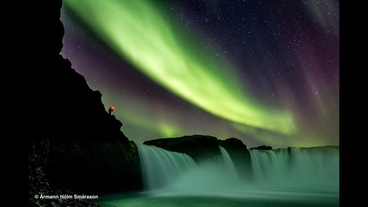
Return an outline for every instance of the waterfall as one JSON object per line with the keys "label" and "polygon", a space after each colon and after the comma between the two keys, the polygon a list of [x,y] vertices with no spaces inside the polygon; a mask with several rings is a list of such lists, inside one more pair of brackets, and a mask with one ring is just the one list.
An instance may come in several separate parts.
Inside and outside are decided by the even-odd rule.
{"label": "waterfall", "polygon": [[140,158],[142,169],[143,181],[145,189],[149,190],[153,190],[161,188],[167,185],[176,181],[185,173],[190,169],[195,168],[196,164],[192,158],[187,155],[183,153],[171,152],[155,146],[138,145],[138,150]]}
{"label": "waterfall", "polygon": [[138,145],[138,149],[141,161],[144,186],[146,190],[155,195],[199,195],[212,196],[243,197],[264,194],[267,192],[312,192],[331,193],[339,195],[339,147],[293,148],[271,150],[250,150],[251,162],[247,167],[252,169],[252,173],[246,180],[240,180],[237,173],[241,173],[236,168],[229,154],[223,147],[219,146],[220,151],[220,155],[214,157],[206,162],[201,162],[198,166],[191,157],[186,154],[168,151],[154,146]]}
{"label": "waterfall", "polygon": [[226,150],[223,147],[219,146],[221,154],[220,161],[221,159],[221,164],[223,168],[224,176],[228,176],[234,178],[232,179],[238,180],[238,177],[235,166],[230,156]]}
{"label": "waterfall", "polygon": [[315,148],[293,148],[273,150],[250,150],[253,174],[253,183],[261,186],[265,186],[270,188],[275,187],[298,189],[317,189],[320,191],[338,191],[339,187],[339,147],[317,147]]}
{"label": "waterfall", "polygon": [[237,172],[229,154],[223,147],[219,146],[220,151],[220,155],[213,158],[213,159],[203,163],[199,167],[191,157],[183,153],[171,152],[158,147],[145,145],[138,145],[138,150],[140,157],[142,168],[143,181],[145,189],[150,191],[170,188],[179,191],[185,191],[189,189],[195,189],[212,188],[221,185],[231,185],[231,183],[236,183],[238,180]]}

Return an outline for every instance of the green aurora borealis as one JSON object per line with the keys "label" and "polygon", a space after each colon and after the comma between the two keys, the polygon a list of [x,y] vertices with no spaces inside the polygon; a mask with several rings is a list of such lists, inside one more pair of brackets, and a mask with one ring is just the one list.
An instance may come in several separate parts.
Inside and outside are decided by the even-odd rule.
{"label": "green aurora borealis", "polygon": [[[236,137],[242,139],[246,143],[263,143],[278,147],[295,146],[338,145],[338,125],[319,127],[312,134],[309,129],[316,127],[309,121],[304,121],[299,110],[298,102],[293,100],[294,94],[279,92],[281,98],[281,104],[271,105],[263,101],[254,101],[254,96],[249,94],[257,93],[248,81],[239,74],[239,66],[226,59],[215,59],[213,54],[198,46],[192,42],[202,41],[200,35],[187,34],[180,21],[172,14],[169,22],[162,15],[166,11],[163,4],[154,3],[148,0],[132,1],[112,1],[64,0],[64,8],[66,4],[68,9],[76,14],[83,24],[114,52],[135,69],[161,87],[166,89],[165,93],[173,93],[177,99],[181,99],[190,103],[189,108],[196,113],[184,113],[165,103],[156,104],[149,96],[121,93],[125,88],[113,89],[107,84],[109,77],[105,76],[100,84],[95,84],[85,77],[91,87],[102,92],[105,106],[114,105],[116,109],[115,114],[124,124],[122,131],[131,139],[138,142],[159,137],[181,136],[187,134],[209,134],[221,138]],[[327,122],[338,117],[338,108],[332,111],[327,107],[337,100],[334,92],[326,95],[330,101],[323,101],[319,98],[314,98],[318,111],[324,115],[319,122]],[[290,84],[284,83],[275,88],[280,91],[286,91],[281,87],[291,88]],[[72,24],[71,17],[64,17],[64,24]],[[71,58],[74,67],[78,72],[78,67]],[[246,70],[247,65],[243,65],[241,70]],[[333,138],[325,138],[332,133]],[[325,93],[332,87],[326,87]],[[306,70],[306,77],[311,74]],[[258,141],[250,141],[248,137]],[[215,45],[213,47],[221,48]]]}

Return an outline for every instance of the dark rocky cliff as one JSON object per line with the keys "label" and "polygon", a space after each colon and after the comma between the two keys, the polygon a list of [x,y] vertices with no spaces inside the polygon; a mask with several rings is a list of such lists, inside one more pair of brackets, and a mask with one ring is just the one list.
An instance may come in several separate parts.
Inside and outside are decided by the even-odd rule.
{"label": "dark rocky cliff", "polygon": [[63,192],[67,190],[82,193],[94,193],[140,189],[142,185],[138,152],[135,143],[129,140],[121,130],[123,124],[113,116],[108,114],[104,105],[101,100],[102,94],[98,91],[93,91],[88,85],[84,77],[74,70],[70,61],[63,58],[60,54],[64,32],[63,24],[60,20],[61,0],[43,2],[39,4],[41,12],[35,12],[34,30],[37,34],[33,41],[37,44],[37,53],[27,64],[37,66],[33,71],[33,84],[28,90],[32,91],[30,102],[30,113],[31,121],[28,140],[29,180],[30,205],[43,205],[34,200],[33,195],[52,191]]}

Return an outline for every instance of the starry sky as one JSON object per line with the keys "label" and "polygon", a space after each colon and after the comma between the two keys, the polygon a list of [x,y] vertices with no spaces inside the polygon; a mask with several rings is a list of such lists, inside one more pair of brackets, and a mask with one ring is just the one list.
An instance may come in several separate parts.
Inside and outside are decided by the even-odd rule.
{"label": "starry sky", "polygon": [[184,0],[108,0],[104,1],[74,0],[64,0],[61,18],[65,28],[62,55],[70,60],[74,69],[85,77],[90,87],[101,92],[105,107],[114,106],[116,117],[123,122],[122,130],[129,139],[139,143],[153,139],[198,134],[211,135],[221,139],[233,137],[240,139],[249,147],[266,144],[278,148],[291,146],[304,147],[331,145],[339,145],[339,1],[327,0]]}

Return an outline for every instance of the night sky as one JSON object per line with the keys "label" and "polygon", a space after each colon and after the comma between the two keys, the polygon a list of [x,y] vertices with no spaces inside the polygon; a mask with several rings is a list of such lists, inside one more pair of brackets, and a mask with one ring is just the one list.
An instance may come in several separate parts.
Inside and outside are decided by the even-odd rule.
{"label": "night sky", "polygon": [[90,87],[101,92],[104,107],[115,106],[114,115],[124,123],[122,130],[127,137],[137,143],[152,139],[198,134],[211,135],[221,139],[233,137],[240,139],[249,147],[265,144],[276,148],[289,146],[302,147],[329,145],[339,145],[339,1],[325,0],[298,1],[250,0],[109,0],[100,1],[79,0],[64,0],[61,19],[65,27],[64,46],[61,54],[72,62],[72,67],[85,77]]}

